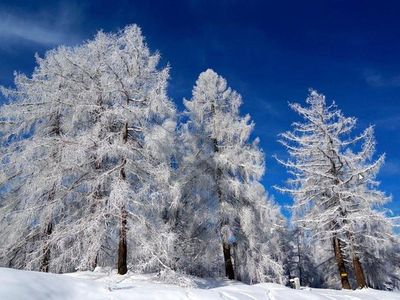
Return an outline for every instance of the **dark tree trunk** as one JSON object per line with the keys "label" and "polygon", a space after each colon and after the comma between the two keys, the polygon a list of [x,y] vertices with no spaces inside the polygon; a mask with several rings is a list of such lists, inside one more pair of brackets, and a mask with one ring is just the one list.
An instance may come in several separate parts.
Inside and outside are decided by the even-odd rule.
{"label": "dark tree trunk", "polygon": [[357,254],[356,255],[356,250],[354,244],[354,235],[348,231],[347,235],[350,242],[351,248],[352,261],[354,273],[356,280],[357,284],[357,288],[362,288],[367,287],[367,285],[365,277],[363,268],[359,258]]}
{"label": "dark tree trunk", "polygon": [[93,262],[91,268],[92,266],[92,270],[93,270],[97,267],[98,261],[98,254],[96,254],[96,256]]}
{"label": "dark tree trunk", "polygon": [[299,263],[298,261],[298,265],[299,277],[300,285],[301,287],[303,283],[302,276],[302,258],[301,254],[300,239],[300,232],[298,232],[297,235],[297,241],[298,255]]}
{"label": "dark tree trunk", "polygon": [[123,134],[122,138],[124,143],[126,143],[128,138],[128,123],[125,123],[124,127]]}
{"label": "dark tree trunk", "polygon": [[353,266],[356,279],[357,283],[357,288],[362,288],[367,287],[367,285],[363,269],[360,261],[358,256],[356,254],[353,258]]}
{"label": "dark tree trunk", "polygon": [[223,251],[224,260],[225,268],[225,275],[230,279],[235,279],[235,275],[232,258],[231,250],[231,246],[225,239],[225,238],[222,233],[222,226],[223,228],[225,222],[222,222],[220,232],[221,230],[221,235]]}
{"label": "dark tree trunk", "polygon": [[[124,205],[122,204],[120,214],[121,212],[120,221],[119,237],[118,256],[118,274],[123,275],[127,273],[127,227],[126,229],[127,223],[127,212]],[[122,180],[126,180],[126,174],[125,169],[126,159],[123,159],[121,168],[120,172],[120,176]],[[123,142],[126,143],[128,136],[128,123],[126,122],[124,126],[122,137]]]}
{"label": "dark tree trunk", "polygon": [[[221,235],[223,252],[225,268],[225,274],[229,279],[233,279],[235,278],[235,274],[232,260],[231,247],[229,243],[225,241],[225,237],[223,236],[222,231],[223,226],[228,224],[226,224],[226,220],[221,219],[220,232]],[[222,175],[222,171],[218,168],[217,168],[215,177],[217,190],[217,194],[220,205],[222,205],[222,192],[220,188],[220,179]],[[214,139],[214,152],[216,153],[218,152],[218,148],[217,141],[218,140]]]}
{"label": "dark tree trunk", "polygon": [[[340,278],[342,287],[342,289],[351,289],[351,284],[350,286],[349,278],[344,259],[341,244],[341,242],[337,236],[335,235],[332,240],[334,251],[335,258],[336,260]],[[335,153],[332,139],[329,136],[329,141],[331,146],[332,152],[332,156],[334,157],[336,156],[338,160],[339,166],[337,166],[333,158],[329,157],[331,164],[331,168],[330,173],[335,177],[334,181],[335,185],[339,185],[340,181],[338,178],[338,173],[340,169],[341,169],[343,165],[341,161],[339,156]],[[347,222],[345,210],[344,212],[343,209],[339,204],[340,213],[344,221],[342,222]],[[335,225],[335,229],[339,229],[336,220],[334,220]],[[339,198],[337,195],[336,202]]]}
{"label": "dark tree trunk", "polygon": [[351,289],[351,287],[349,281],[348,275],[345,264],[341,247],[340,242],[340,241],[337,237],[333,237],[333,244],[334,252],[337,264],[343,290],[344,289]]}
{"label": "dark tree trunk", "polygon": [[[43,254],[43,259],[41,264],[40,271],[45,272],[49,272],[50,254],[50,246],[47,244],[45,247]],[[53,226],[52,222],[49,222],[45,233],[48,238],[50,236],[52,232]]]}
{"label": "dark tree trunk", "polygon": [[231,252],[231,246],[227,243],[223,242],[223,250],[225,265],[225,272],[226,276],[230,279],[235,279],[235,274],[232,261]]}
{"label": "dark tree trunk", "polygon": [[127,221],[126,217],[127,217],[126,211],[124,207],[122,207],[121,210],[121,216],[119,233],[119,237],[118,258],[118,274],[123,275],[127,273],[127,250],[126,229]]}

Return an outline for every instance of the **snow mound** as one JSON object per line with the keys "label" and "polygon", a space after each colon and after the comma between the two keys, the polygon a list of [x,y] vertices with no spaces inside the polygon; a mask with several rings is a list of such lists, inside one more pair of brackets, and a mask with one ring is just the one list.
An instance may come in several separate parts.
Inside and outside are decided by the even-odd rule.
{"label": "snow mound", "polygon": [[307,288],[300,290],[293,290],[278,284],[264,283],[250,286],[239,282],[220,279],[189,279],[198,287],[192,288],[162,283],[157,275],[141,275],[129,273],[123,276],[117,275],[114,271],[107,269],[97,269],[93,272],[79,272],[67,274],[52,274],[3,268],[0,268],[0,300],[18,300],[22,299],[39,300],[50,300],[54,299],[61,300],[101,300],[105,299],[122,300],[129,299],[152,300],[198,300],[202,299],[209,300],[255,300],[259,299],[268,300],[334,300],[338,299],[361,300],[400,300],[400,293],[379,291],[371,289],[352,291],[342,291],[323,289],[313,289]]}

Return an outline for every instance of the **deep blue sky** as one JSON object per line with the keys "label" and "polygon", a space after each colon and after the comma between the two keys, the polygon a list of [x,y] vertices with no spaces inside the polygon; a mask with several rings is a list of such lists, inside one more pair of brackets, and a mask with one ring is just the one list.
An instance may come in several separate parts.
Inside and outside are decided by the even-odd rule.
{"label": "deep blue sky", "polygon": [[256,124],[255,135],[259,136],[266,155],[267,167],[264,183],[268,191],[282,204],[290,203],[290,198],[274,191],[271,185],[282,185],[287,177],[285,170],[274,161],[272,154],[284,155],[283,148],[276,142],[278,133],[288,129],[297,116],[287,108],[287,101],[304,102],[308,88],[312,87],[327,95],[328,99],[335,100],[346,115],[355,116],[359,119],[359,131],[371,124],[376,124],[377,152],[387,154],[387,161],[379,176],[382,189],[394,197],[389,207],[400,214],[400,5],[399,1],[264,1],[202,0],[182,1],[165,0],[155,1],[12,1],[2,0],[0,4],[0,85],[12,85],[13,70],[30,74],[34,67],[34,52],[41,54],[59,44],[74,45],[93,36],[97,30],[113,31],[123,28],[126,24],[136,23],[141,27],[151,49],[161,51],[163,62],[171,65],[170,95],[181,110],[183,97],[190,98],[192,87],[199,73],[207,68],[212,68],[226,78],[231,86],[242,94],[244,102],[242,112],[251,114]]}

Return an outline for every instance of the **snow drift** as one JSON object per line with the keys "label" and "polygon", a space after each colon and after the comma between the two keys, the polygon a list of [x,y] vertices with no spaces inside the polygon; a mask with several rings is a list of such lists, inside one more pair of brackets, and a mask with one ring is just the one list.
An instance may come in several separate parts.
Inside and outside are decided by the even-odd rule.
{"label": "snow drift", "polygon": [[301,290],[294,290],[278,284],[267,283],[252,285],[247,285],[239,282],[220,279],[193,279],[196,288],[186,288],[175,285],[162,283],[157,280],[157,275],[141,275],[129,273],[123,276],[117,275],[115,271],[108,272],[102,269],[98,269],[94,272],[81,272],[66,274],[53,274],[2,268],[0,268],[0,300],[18,300],[22,299],[41,300],[55,299],[60,300],[93,300],[112,299],[121,300],[126,299],[179,300],[192,300],[205,299],[209,300],[222,299],[234,299],[239,300],[254,299],[285,300],[300,300],[304,299],[311,300],[357,299],[368,300],[400,300],[400,292],[387,292],[370,289],[351,291],[343,291],[305,288]]}

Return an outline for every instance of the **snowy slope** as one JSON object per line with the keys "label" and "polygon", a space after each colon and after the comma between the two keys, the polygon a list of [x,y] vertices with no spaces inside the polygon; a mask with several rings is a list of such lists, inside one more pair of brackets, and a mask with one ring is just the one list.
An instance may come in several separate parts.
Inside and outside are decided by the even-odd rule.
{"label": "snowy slope", "polygon": [[338,299],[359,300],[400,300],[400,293],[378,291],[370,289],[354,291],[343,291],[316,289],[293,290],[277,284],[259,284],[250,286],[239,283],[222,280],[198,280],[197,284],[200,288],[186,288],[156,282],[156,277],[151,275],[145,275],[129,274],[122,276],[101,271],[93,272],[82,272],[60,275],[0,268],[0,300],[18,300],[22,299],[39,300],[46,300],[50,299],[65,300],[69,299],[78,300],[110,299],[115,300],[133,299],[178,300],[196,300],[200,299],[213,300],[221,299],[242,300],[250,299],[279,300],[333,300]]}

